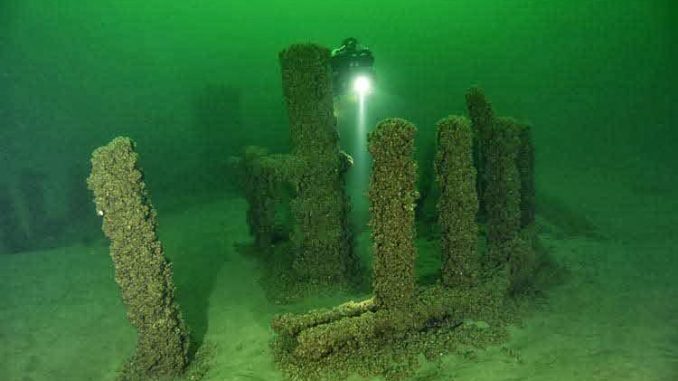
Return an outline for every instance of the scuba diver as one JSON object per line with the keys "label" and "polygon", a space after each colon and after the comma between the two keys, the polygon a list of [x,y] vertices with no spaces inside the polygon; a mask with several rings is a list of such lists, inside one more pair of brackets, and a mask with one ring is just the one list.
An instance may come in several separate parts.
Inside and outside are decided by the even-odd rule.
{"label": "scuba diver", "polygon": [[371,85],[374,79],[374,57],[371,51],[366,47],[359,45],[356,38],[351,37],[345,39],[340,46],[332,51],[330,61],[330,65],[332,73],[333,89],[335,96],[344,95],[352,90],[360,92],[368,92]]}

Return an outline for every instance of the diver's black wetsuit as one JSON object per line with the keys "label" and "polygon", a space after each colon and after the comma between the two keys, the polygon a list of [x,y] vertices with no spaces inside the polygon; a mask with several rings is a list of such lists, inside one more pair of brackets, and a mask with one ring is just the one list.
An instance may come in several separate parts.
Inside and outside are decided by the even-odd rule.
{"label": "diver's black wetsuit", "polygon": [[340,47],[332,51],[332,56],[330,62],[332,72],[333,88],[336,96],[346,93],[349,89],[351,78],[356,74],[364,73],[372,76],[372,69],[374,62],[374,58],[371,51],[364,47],[359,46],[356,38],[346,38]]}

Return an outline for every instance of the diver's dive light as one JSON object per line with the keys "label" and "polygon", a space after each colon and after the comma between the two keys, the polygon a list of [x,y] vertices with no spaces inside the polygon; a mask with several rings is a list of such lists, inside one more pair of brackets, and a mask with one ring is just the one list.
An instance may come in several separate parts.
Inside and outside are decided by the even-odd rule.
{"label": "diver's dive light", "polygon": [[352,92],[362,95],[366,95],[372,90],[374,79],[374,58],[371,51],[367,48],[358,44],[357,38],[348,38],[343,41],[341,46],[332,51],[330,62],[332,73],[334,95],[337,96]]}
{"label": "diver's dive light", "polygon": [[359,95],[365,95],[370,92],[372,87],[372,83],[371,78],[365,75],[359,75],[353,79],[353,83],[352,90]]}

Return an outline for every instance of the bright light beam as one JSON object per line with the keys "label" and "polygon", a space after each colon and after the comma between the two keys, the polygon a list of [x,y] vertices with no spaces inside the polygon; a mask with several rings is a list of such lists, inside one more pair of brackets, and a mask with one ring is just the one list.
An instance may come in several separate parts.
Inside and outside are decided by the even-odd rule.
{"label": "bright light beam", "polygon": [[366,93],[358,93],[358,104],[357,127],[357,146],[355,152],[363,153],[367,151],[366,134],[367,136],[366,115]]}
{"label": "bright light beam", "polygon": [[357,97],[358,103],[356,121],[355,146],[353,150],[354,156],[354,166],[352,170],[352,190],[353,194],[352,201],[354,204],[354,215],[355,221],[361,229],[366,227],[368,212],[368,202],[366,196],[368,190],[370,165],[367,153],[367,135],[368,131],[367,122],[367,94],[364,92],[358,92]]}
{"label": "bright light beam", "polygon": [[361,97],[362,97],[370,92],[372,86],[371,81],[369,77],[364,75],[362,75],[355,78],[353,82],[353,91],[357,93]]}

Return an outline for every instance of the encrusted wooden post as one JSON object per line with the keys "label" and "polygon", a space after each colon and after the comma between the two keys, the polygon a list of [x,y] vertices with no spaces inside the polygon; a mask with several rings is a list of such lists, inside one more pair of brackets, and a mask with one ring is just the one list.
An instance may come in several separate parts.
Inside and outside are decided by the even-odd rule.
{"label": "encrusted wooden post", "polygon": [[138,338],[136,352],[124,369],[122,380],[143,380],[174,376],[182,373],[188,362],[189,337],[178,305],[175,300],[175,289],[172,278],[172,265],[165,259],[162,246],[156,235],[156,214],[148,196],[142,173],[137,164],[138,156],[134,149],[133,142],[128,138],[118,137],[108,144],[95,150],[91,158],[92,170],[87,182],[94,195],[97,213],[103,218],[102,229],[111,242],[110,253],[115,269],[115,278],[120,288],[128,319],[137,330]]}
{"label": "encrusted wooden post", "polygon": [[282,85],[289,118],[293,153],[300,161],[299,177],[296,186],[297,196],[290,204],[296,223],[290,236],[296,252],[293,266],[298,275],[314,282],[327,283],[343,279],[346,275],[350,260],[350,237],[347,224],[348,200],[344,192],[343,168],[342,156],[339,149],[336,121],[333,112],[333,100],[329,62],[330,54],[328,49],[312,44],[296,44],[282,51],[279,56],[282,73]]}
{"label": "encrusted wooden post", "polygon": [[265,148],[250,146],[245,149],[240,165],[243,172],[242,185],[245,197],[248,201],[247,222],[256,246],[261,249],[267,249],[277,240],[286,238],[281,234],[287,227],[280,226],[281,222],[276,219],[277,209],[287,195],[289,189],[295,186],[298,166],[296,158],[292,155],[280,154],[269,154]]}
{"label": "encrusted wooden post", "polygon": [[520,197],[521,180],[516,162],[520,141],[516,122],[509,118],[498,118],[492,130],[490,139],[486,148],[486,161],[487,187],[484,193],[485,206],[487,215],[487,236],[489,252],[493,262],[498,265],[506,263],[510,256],[510,250],[506,250],[505,246],[519,235],[521,222]]}
{"label": "encrusted wooden post", "polygon": [[470,286],[474,284],[478,275],[478,261],[476,253],[478,230],[476,219],[478,208],[478,200],[476,192],[476,170],[473,165],[472,152],[472,132],[469,121],[465,117],[451,116],[438,122],[437,153],[435,161],[435,171],[440,193],[438,204],[438,220],[441,232],[442,281],[445,286]]}
{"label": "encrusted wooden post", "polygon": [[416,251],[414,244],[414,206],[416,199],[416,165],[413,158],[415,127],[410,123],[402,119],[388,119],[378,124],[375,130],[368,136],[369,150],[373,158],[373,168],[369,192],[374,259],[374,286],[375,302],[379,308],[398,308],[411,302],[415,286],[415,277],[414,266]]}
{"label": "encrusted wooden post", "polygon": [[488,153],[492,131],[495,121],[495,115],[491,104],[480,87],[471,87],[466,94],[466,102],[473,132],[473,155],[474,161],[477,171],[476,185],[479,202],[479,214],[480,220],[484,220],[486,216],[486,209],[484,203],[484,195],[488,184],[486,164]]}

